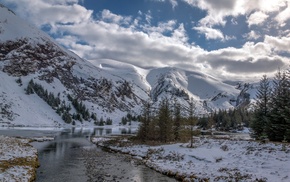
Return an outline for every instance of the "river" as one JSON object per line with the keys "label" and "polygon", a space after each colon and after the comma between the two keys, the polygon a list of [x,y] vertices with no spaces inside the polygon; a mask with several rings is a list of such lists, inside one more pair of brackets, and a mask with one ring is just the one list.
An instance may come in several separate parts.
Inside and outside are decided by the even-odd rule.
{"label": "river", "polygon": [[112,134],[129,133],[131,131],[123,130],[116,131],[111,129],[96,128],[94,129],[83,129],[71,128],[73,129],[55,130],[43,130],[27,129],[15,130],[11,129],[7,130],[0,130],[0,135],[31,137],[44,136],[51,136],[55,137],[55,140],[42,142],[33,142],[32,145],[39,150],[38,151],[40,166],[37,171],[37,182],[108,182],[113,182],[117,181],[122,182],[170,182],[175,180],[154,171],[141,164],[141,163],[127,155],[107,152],[98,147],[90,142],[89,139],[92,136],[108,135]]}

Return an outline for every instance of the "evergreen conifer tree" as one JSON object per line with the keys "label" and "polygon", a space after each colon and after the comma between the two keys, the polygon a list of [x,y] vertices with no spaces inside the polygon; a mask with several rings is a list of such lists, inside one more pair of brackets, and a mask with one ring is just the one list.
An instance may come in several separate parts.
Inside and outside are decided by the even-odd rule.
{"label": "evergreen conifer tree", "polygon": [[34,83],[32,79],[31,79],[28,84],[28,85],[26,89],[26,94],[29,95],[34,93],[34,88],[33,90],[34,86]]}
{"label": "evergreen conifer tree", "polygon": [[174,138],[176,141],[180,139],[181,122],[181,106],[179,102],[175,99],[174,106],[174,129],[173,127],[174,131]]}
{"label": "evergreen conifer tree", "polygon": [[253,120],[251,124],[251,128],[253,129],[255,137],[258,138],[262,137],[262,136],[266,135],[266,130],[269,131],[270,123],[269,113],[270,111],[270,106],[269,106],[271,95],[271,89],[269,80],[266,75],[263,75],[262,79],[260,80],[259,85],[257,89],[256,100],[254,116]]}
{"label": "evergreen conifer tree", "polygon": [[189,118],[190,134],[190,146],[192,149],[193,145],[193,129],[196,124],[194,116],[195,114],[196,106],[192,98],[191,99],[189,103],[189,116],[188,120]]}
{"label": "evergreen conifer tree", "polygon": [[168,99],[163,99],[160,104],[158,113],[158,117],[159,135],[159,140],[162,142],[166,142],[171,141],[173,137],[172,134],[172,125],[173,127],[172,121],[170,109],[170,107]]}
{"label": "evergreen conifer tree", "polygon": [[278,71],[273,81],[273,91],[271,96],[270,105],[270,121],[266,128],[266,132],[270,140],[275,141],[281,141],[285,139],[285,137],[287,138],[286,134],[287,128],[287,123],[289,116],[289,109],[287,109],[289,104],[289,81],[286,77],[286,73],[279,70]]}
{"label": "evergreen conifer tree", "polygon": [[140,121],[141,123],[139,128],[138,133],[137,135],[139,139],[140,139],[144,142],[149,139],[149,130],[150,122],[152,122],[152,114],[151,116],[152,105],[151,101],[146,101],[143,106],[142,113],[141,118],[140,116]]}

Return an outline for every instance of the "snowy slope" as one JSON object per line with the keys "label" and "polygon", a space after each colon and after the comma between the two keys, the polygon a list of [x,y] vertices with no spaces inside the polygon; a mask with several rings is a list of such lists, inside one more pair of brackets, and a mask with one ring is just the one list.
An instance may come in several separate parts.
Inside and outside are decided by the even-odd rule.
{"label": "snowy slope", "polygon": [[[187,106],[190,98],[194,99],[198,108],[198,113],[204,113],[219,109],[224,109],[233,108],[245,102],[242,92],[254,94],[256,89],[252,88],[246,88],[240,83],[236,83],[236,85],[231,85],[203,73],[199,72],[190,72],[176,68],[168,67],[149,69],[144,69],[136,67],[136,66],[114,60],[102,59],[104,60],[98,60],[90,61],[95,66],[114,75],[125,79],[137,85],[141,88],[149,93],[151,99],[155,102],[157,102],[164,98],[167,98],[172,101],[176,99],[183,105]],[[252,95],[250,99],[254,99]]]}
{"label": "snowy slope", "polygon": [[[76,55],[66,50],[44,33],[29,25],[5,7],[0,6],[0,48],[0,62],[1,86],[0,91],[1,95],[0,99],[1,107],[0,125],[4,125],[45,126],[54,126],[65,125],[60,116],[36,94],[28,95],[25,94],[25,89],[32,78],[35,83],[41,84],[47,91],[59,96],[62,102],[69,103],[66,95],[70,94],[80,102],[84,103],[91,113],[96,113],[98,118],[110,118],[119,122],[121,117],[129,112],[139,112],[140,107],[142,99],[148,99],[148,95],[143,90],[143,88],[132,84],[123,78],[113,75],[108,71],[99,69],[88,62],[83,60]],[[22,80],[22,86],[15,82],[18,78]],[[88,125],[93,125],[93,122],[82,123]],[[71,115],[76,111],[74,108],[70,112]]]}
{"label": "snowy slope", "polygon": [[[0,78],[0,87],[1,89],[0,94],[0,98],[2,106],[4,107],[6,112],[10,112],[15,114],[11,114],[11,118],[7,117],[1,118],[0,116],[0,124],[12,124],[19,126],[25,125],[38,126],[56,126],[63,122],[60,116],[56,115],[54,110],[50,107],[41,99],[32,95],[26,95],[23,87],[28,83],[28,79],[23,81],[23,85],[19,86],[15,81],[16,78],[10,77],[4,73],[0,72],[1,77]],[[1,111],[4,112],[4,110]]]}
{"label": "snowy slope", "polygon": [[143,89],[145,90],[151,87],[149,83],[143,78],[146,78],[147,73],[148,75],[149,70],[143,69],[133,65],[127,63],[123,63],[115,60],[105,59],[101,59],[99,60],[89,60],[89,62],[90,62],[101,69],[113,75],[115,75],[129,81],[134,83],[139,86]]}
{"label": "snowy slope", "polygon": [[[237,136],[238,138],[230,140],[206,138],[196,138],[193,148],[189,148],[189,143],[181,143],[157,146],[141,145],[128,145],[128,140],[119,141],[118,147],[105,142],[111,139],[109,138],[93,138],[92,141],[101,146],[105,146],[117,151],[132,155],[141,160],[148,166],[162,173],[171,175],[186,181],[216,181],[220,182],[231,181],[249,181],[289,182],[290,176],[289,167],[290,169],[290,145],[283,143],[266,143],[264,144],[259,142],[242,140]],[[121,142],[127,143],[123,145]]]}

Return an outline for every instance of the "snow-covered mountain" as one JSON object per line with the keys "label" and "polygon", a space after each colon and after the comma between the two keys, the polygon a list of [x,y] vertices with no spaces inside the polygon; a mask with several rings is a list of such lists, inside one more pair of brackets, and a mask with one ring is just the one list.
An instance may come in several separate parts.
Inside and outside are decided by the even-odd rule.
{"label": "snow-covered mountain", "polygon": [[[252,88],[248,85],[231,85],[199,72],[191,72],[169,67],[149,69],[143,69],[129,64],[107,59],[86,61],[59,45],[45,33],[30,25],[0,4],[0,125],[48,126],[65,125],[64,113],[74,116],[81,111],[78,107],[72,107],[74,99],[81,104],[90,115],[96,113],[97,118],[110,118],[116,123],[120,122],[120,118],[128,113],[135,115],[139,114],[144,101],[151,100],[157,104],[162,98],[176,99],[183,105],[187,106],[189,99],[193,98],[196,102],[199,113],[205,113],[220,108],[226,109],[248,103],[250,96],[247,91]],[[44,88],[43,93],[28,93],[30,80]],[[85,125],[94,125],[93,117],[81,121]],[[58,106],[53,105],[50,97],[57,98]],[[80,120],[75,123],[80,124]],[[49,99],[45,100],[46,95]],[[63,109],[69,107],[71,109]]]}
{"label": "snow-covered mountain", "polygon": [[97,60],[89,61],[95,66],[112,74],[128,81],[145,91],[149,96],[152,101],[158,103],[161,99],[166,98],[172,101],[176,99],[186,107],[191,98],[193,98],[198,107],[198,113],[206,113],[218,109],[228,109],[247,105],[251,100],[255,94],[255,90],[252,84],[238,82],[234,84],[228,84],[209,75],[199,72],[192,72],[179,69],[178,68],[168,67],[149,69],[143,69],[126,63],[122,63],[114,60],[102,59],[104,60]]}

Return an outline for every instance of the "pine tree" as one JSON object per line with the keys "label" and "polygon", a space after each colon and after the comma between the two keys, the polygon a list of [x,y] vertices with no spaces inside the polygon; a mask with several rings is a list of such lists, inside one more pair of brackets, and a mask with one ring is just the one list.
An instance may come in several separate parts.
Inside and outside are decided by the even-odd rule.
{"label": "pine tree", "polygon": [[226,110],[223,110],[221,114],[222,120],[222,130],[224,131],[228,131],[230,130],[231,122],[230,116]]}
{"label": "pine tree", "polygon": [[92,118],[95,122],[97,119],[97,117],[95,113],[92,113],[91,116],[91,120]]}
{"label": "pine tree", "polygon": [[171,116],[170,107],[168,99],[163,99],[160,104],[158,113],[158,117],[159,135],[159,140],[162,142],[166,142],[171,141],[173,137],[172,134],[172,120]]}
{"label": "pine tree", "polygon": [[286,101],[285,106],[284,115],[283,113],[285,120],[285,131],[286,129],[284,136],[284,140],[288,141],[289,143],[290,141],[290,70],[287,70],[286,75],[286,80],[287,78],[286,84],[286,88],[287,92],[285,96],[286,97]]}
{"label": "pine tree", "polygon": [[213,128],[215,124],[214,117],[214,113],[211,113],[208,117],[207,127],[205,128],[212,130],[212,128]]}
{"label": "pine tree", "polygon": [[32,79],[29,81],[27,88],[26,87],[26,91],[25,89],[27,95],[34,94],[34,83]]}
{"label": "pine tree", "polygon": [[106,120],[106,125],[112,125],[113,122],[112,119],[108,118]]}
{"label": "pine tree", "polygon": [[198,119],[198,121],[197,125],[203,129],[207,129],[208,125],[208,123],[209,117],[205,115],[204,115]]}
{"label": "pine tree", "polygon": [[128,119],[126,117],[122,117],[121,120],[122,125],[126,125],[128,121]]}
{"label": "pine tree", "polygon": [[190,146],[192,149],[193,145],[193,138],[194,132],[193,134],[193,129],[196,124],[194,116],[195,115],[196,105],[193,100],[192,98],[189,103],[189,108],[188,113],[189,111],[189,116],[188,120],[189,118],[190,134]]}
{"label": "pine tree", "polygon": [[175,99],[174,108],[174,129],[173,127],[174,131],[174,138],[176,141],[180,140],[180,136],[181,124],[181,106],[179,102]]}
{"label": "pine tree", "polygon": [[99,126],[104,126],[105,124],[103,117],[101,117],[99,122]]}
{"label": "pine tree", "polygon": [[139,139],[140,139],[144,142],[148,140],[149,138],[149,130],[150,122],[152,122],[152,105],[151,101],[146,101],[143,106],[142,113],[141,118],[140,116],[140,121],[141,123],[139,128],[138,133],[137,135]]}
{"label": "pine tree", "polygon": [[287,80],[285,71],[283,74],[279,69],[277,73],[275,76],[273,83],[273,91],[271,96],[270,105],[271,110],[270,113],[270,121],[266,128],[266,132],[270,140],[275,141],[281,141],[285,139],[286,135],[287,127],[287,123],[289,115],[289,109],[287,109],[289,104],[289,80]]}
{"label": "pine tree", "polygon": [[72,121],[71,115],[67,112],[64,112],[62,116],[62,119],[67,123],[71,123]]}
{"label": "pine tree", "polygon": [[260,80],[259,85],[257,89],[256,100],[254,116],[253,120],[251,124],[251,128],[253,129],[255,137],[258,138],[259,138],[265,135],[266,134],[266,130],[269,130],[269,111],[270,107],[269,106],[271,95],[271,89],[269,80],[266,75],[263,75],[262,79]]}

